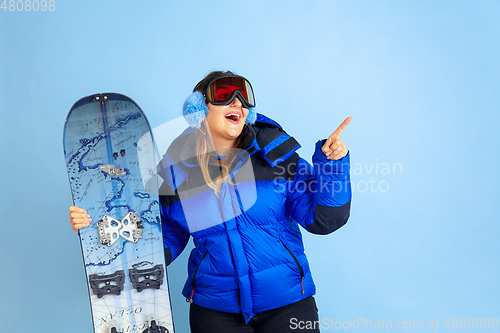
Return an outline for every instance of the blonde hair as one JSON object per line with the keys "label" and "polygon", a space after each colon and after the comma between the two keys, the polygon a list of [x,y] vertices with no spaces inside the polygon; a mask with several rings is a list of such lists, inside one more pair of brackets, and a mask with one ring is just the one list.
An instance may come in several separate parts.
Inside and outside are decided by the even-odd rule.
{"label": "blonde hair", "polygon": [[[224,182],[229,182],[227,183],[235,185],[229,178],[230,167],[238,154],[239,150],[236,148],[241,148],[241,133],[236,140],[234,149],[230,149],[228,154],[225,159],[219,159],[212,155],[213,149],[211,144],[211,140],[209,132],[205,123],[202,123],[200,130],[196,131],[194,135],[197,135],[196,142],[196,152],[198,161],[205,181],[208,186],[213,189],[217,197],[219,197],[221,188]],[[209,163],[220,166],[222,168],[220,174],[213,180],[209,171]],[[204,126],[205,132],[203,129]]]}

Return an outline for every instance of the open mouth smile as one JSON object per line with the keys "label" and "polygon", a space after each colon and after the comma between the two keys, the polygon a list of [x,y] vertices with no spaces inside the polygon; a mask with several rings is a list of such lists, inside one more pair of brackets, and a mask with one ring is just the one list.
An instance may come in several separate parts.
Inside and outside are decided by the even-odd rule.
{"label": "open mouth smile", "polygon": [[238,124],[242,116],[241,113],[235,112],[232,112],[225,114],[225,119],[226,119],[232,123],[237,124]]}

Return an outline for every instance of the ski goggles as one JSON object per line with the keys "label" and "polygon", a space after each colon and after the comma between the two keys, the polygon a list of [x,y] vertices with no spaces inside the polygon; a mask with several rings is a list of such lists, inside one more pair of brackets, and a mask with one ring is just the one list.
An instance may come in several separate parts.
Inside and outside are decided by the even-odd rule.
{"label": "ski goggles", "polygon": [[228,105],[232,103],[237,96],[244,108],[250,108],[255,107],[255,100],[253,90],[250,82],[243,77],[239,76],[226,76],[214,80],[209,83],[207,90],[205,94],[206,101],[214,105]]}

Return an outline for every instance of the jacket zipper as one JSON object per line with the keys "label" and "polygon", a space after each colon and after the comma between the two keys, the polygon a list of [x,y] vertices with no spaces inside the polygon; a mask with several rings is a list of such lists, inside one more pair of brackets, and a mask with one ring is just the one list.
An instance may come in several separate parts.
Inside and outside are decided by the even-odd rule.
{"label": "jacket zipper", "polygon": [[193,298],[195,291],[195,278],[198,270],[200,266],[208,252],[208,250],[206,250],[200,262],[196,268],[193,275],[192,282],[192,291],[190,300],[187,300],[188,302],[193,303]]}
{"label": "jacket zipper", "polygon": [[292,253],[284,243],[282,240],[280,240],[283,245],[285,248],[287,250],[294,260],[299,270],[299,271],[301,278],[301,289],[302,289],[301,293],[304,294],[304,290],[303,283],[304,275],[303,270],[294,254]]}
{"label": "jacket zipper", "polygon": [[[226,231],[226,235],[228,242],[228,244],[232,261],[234,269],[235,269],[235,276],[238,277],[238,275],[234,258],[234,255],[232,250],[231,243],[229,236],[229,231],[228,233],[227,225],[224,220],[223,210],[222,207],[222,203],[220,198],[218,198],[219,206],[222,220],[224,224]],[[241,306],[241,297],[239,287],[238,288],[238,306]]]}

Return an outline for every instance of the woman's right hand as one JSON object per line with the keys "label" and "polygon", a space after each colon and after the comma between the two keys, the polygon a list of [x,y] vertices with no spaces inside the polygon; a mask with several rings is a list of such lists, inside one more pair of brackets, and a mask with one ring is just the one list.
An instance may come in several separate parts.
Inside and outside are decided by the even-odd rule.
{"label": "woman's right hand", "polygon": [[90,216],[84,209],[74,206],[69,207],[70,212],[69,217],[71,223],[71,227],[74,231],[78,232],[80,228],[82,228],[87,227],[92,220],[91,221]]}

